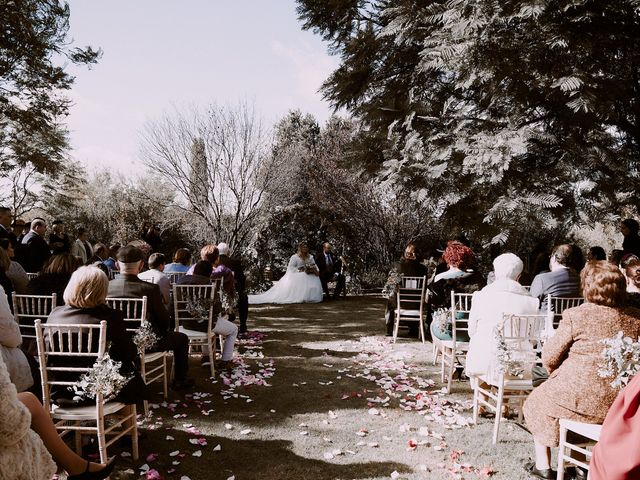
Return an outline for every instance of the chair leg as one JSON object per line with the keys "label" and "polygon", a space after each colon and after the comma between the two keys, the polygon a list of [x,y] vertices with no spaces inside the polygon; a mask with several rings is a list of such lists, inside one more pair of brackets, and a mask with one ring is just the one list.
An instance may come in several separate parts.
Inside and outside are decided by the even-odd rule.
{"label": "chair leg", "polygon": [[499,429],[502,416],[502,407],[504,399],[504,388],[501,384],[498,389],[495,416],[493,434],[492,443],[495,445],[498,439]]}
{"label": "chair leg", "polygon": [[455,372],[455,361],[456,357],[455,355],[455,351],[452,351],[451,361],[449,365],[449,369],[447,383],[447,393],[451,393],[451,388],[453,376]]}
{"label": "chair leg", "polygon": [[445,371],[447,359],[447,347],[443,347],[441,353],[442,358],[441,359],[441,382],[444,383],[445,379]]}
{"label": "chair leg", "polygon": [[144,400],[143,402],[144,410],[144,416],[147,417],[149,416],[149,402],[148,400]]}
{"label": "chair leg", "polygon": [[211,341],[211,337],[209,337],[209,346],[210,374],[212,378],[215,377],[215,362],[216,342],[215,337]]}
{"label": "chair leg", "polygon": [[477,425],[479,406],[478,404],[479,400],[479,387],[477,384],[474,389],[473,404],[473,423]]}
{"label": "chair leg", "polygon": [[[78,430],[76,430],[74,436],[75,444],[75,448],[76,452],[78,455],[82,455],[82,433]],[[78,421],[74,422],[74,426],[79,426],[81,422]]]}
{"label": "chair leg", "polygon": [[423,344],[425,343],[424,323],[421,317],[420,321],[420,338]]}
{"label": "chair leg", "polygon": [[131,432],[132,440],[132,456],[133,460],[138,460],[139,456],[139,451],[137,425],[137,413],[136,406],[137,405],[133,404],[129,407],[131,408],[132,422],[132,434]]}
{"label": "chair leg", "polygon": [[162,356],[163,368],[163,396],[165,400],[167,399],[168,395],[168,388],[167,367],[167,356],[166,354]]}
{"label": "chair leg", "polygon": [[564,472],[566,443],[567,433],[567,429],[562,426],[560,426],[558,457],[557,480],[564,480]]}
{"label": "chair leg", "polygon": [[396,314],[396,316],[394,322],[393,339],[393,343],[396,343],[399,327],[399,314]]}
{"label": "chair leg", "polygon": [[104,416],[98,420],[97,425],[97,435],[100,460],[101,463],[107,463],[108,460],[106,446],[106,440],[104,424]]}

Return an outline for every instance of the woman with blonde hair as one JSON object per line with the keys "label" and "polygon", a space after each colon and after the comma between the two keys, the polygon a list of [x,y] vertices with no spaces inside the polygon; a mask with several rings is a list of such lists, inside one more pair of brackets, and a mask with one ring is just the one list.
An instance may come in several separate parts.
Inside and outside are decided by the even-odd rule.
{"label": "woman with blonde hair", "polygon": [[[149,399],[148,390],[136,368],[136,362],[138,358],[137,348],[131,339],[130,333],[126,331],[122,312],[109,307],[106,303],[109,282],[107,277],[102,270],[93,266],[83,266],[73,273],[63,295],[65,305],[53,309],[47,320],[46,324],[98,324],[103,320],[107,321],[107,341],[110,342],[109,355],[115,361],[121,362],[120,372],[125,376],[133,376],[116,398],[117,401],[130,404]],[[55,402],[69,403],[73,395],[67,389],[51,392]],[[82,359],[78,359],[79,366],[90,366],[85,364]]]}

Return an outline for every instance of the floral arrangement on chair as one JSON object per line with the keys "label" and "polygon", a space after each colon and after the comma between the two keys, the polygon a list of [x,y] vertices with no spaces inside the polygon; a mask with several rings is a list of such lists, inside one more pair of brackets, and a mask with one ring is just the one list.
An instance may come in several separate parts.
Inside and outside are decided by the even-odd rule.
{"label": "floral arrangement on chair", "polygon": [[105,401],[108,401],[116,397],[121,390],[129,381],[133,377],[129,376],[123,376],[120,372],[121,362],[113,361],[107,353],[102,358],[98,358],[90,370],[83,374],[75,384],[68,387],[69,391],[74,392],[74,401],[79,401],[89,398],[94,399],[98,394],[102,394]]}
{"label": "floral arrangement on chair", "polygon": [[497,371],[507,376],[523,379],[527,369],[525,366],[526,363],[533,363],[535,359],[516,358],[516,352],[512,347],[508,345],[504,338],[502,329],[499,325],[494,328],[494,333],[496,341],[496,349]]}
{"label": "floral arrangement on chair", "polygon": [[239,298],[237,292],[234,291],[233,295],[230,295],[224,291],[222,291],[220,297],[221,309],[221,313],[229,315],[230,314],[235,314],[237,311],[237,306]]}
{"label": "floral arrangement on chair", "polygon": [[201,298],[191,297],[187,299],[185,308],[194,320],[195,319],[200,323],[208,320],[209,313],[212,303],[211,299],[207,298]]}
{"label": "floral arrangement on chair", "polygon": [[640,341],[635,341],[629,337],[625,337],[623,332],[619,331],[614,337],[600,341],[606,346],[603,352],[604,362],[599,366],[598,375],[602,378],[613,378],[611,385],[613,388],[620,389],[624,388],[632,377],[640,371]]}
{"label": "floral arrangement on chair", "polygon": [[443,335],[452,335],[452,329],[451,310],[443,307],[435,310],[432,314],[432,324],[434,327],[435,331]]}
{"label": "floral arrangement on chair", "polygon": [[395,271],[391,271],[388,276],[387,281],[382,290],[382,295],[389,300],[395,297],[402,279],[403,275]]}
{"label": "floral arrangement on chair", "polygon": [[142,353],[152,348],[156,345],[159,340],[158,336],[156,334],[153,330],[151,323],[144,319],[133,337],[133,341],[136,345],[139,353]]}

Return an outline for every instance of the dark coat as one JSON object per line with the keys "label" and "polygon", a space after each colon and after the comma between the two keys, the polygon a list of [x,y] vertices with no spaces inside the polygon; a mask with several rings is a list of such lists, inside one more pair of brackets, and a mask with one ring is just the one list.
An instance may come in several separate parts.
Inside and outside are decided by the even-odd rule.
{"label": "dark coat", "polygon": [[419,277],[428,276],[428,268],[417,260],[415,259],[407,259],[403,257],[399,263],[398,270],[402,275],[406,276],[415,277]]}
{"label": "dark coat", "polygon": [[228,255],[220,255],[219,259],[219,263],[225,266],[231,270],[234,274],[235,285],[235,289],[238,294],[244,293],[246,288],[246,277],[242,263],[239,259],[227,256]]}
{"label": "dark coat", "polygon": [[10,242],[13,248],[15,249],[18,243],[18,241],[17,237],[13,232],[12,230],[7,230],[3,227],[5,226],[0,225],[0,239],[5,238],[9,239]]}
{"label": "dark coat", "polygon": [[[141,400],[148,400],[150,397],[148,389],[141,377],[136,366],[138,359],[137,347],[132,341],[130,332],[126,331],[123,314],[119,311],[103,305],[94,308],[84,309],[77,308],[67,305],[53,309],[47,320],[47,324],[98,324],[103,320],[107,320],[107,341],[110,342],[109,355],[114,360],[122,363],[120,373],[124,375],[133,377],[115,399],[124,403],[135,403]],[[71,392],[58,391],[57,396],[67,398],[72,396]],[[88,366],[83,360],[79,359],[78,366]],[[50,364],[55,364],[54,356]]]}
{"label": "dark coat", "polygon": [[138,298],[147,297],[147,307],[148,319],[157,335],[163,337],[172,329],[169,315],[167,310],[163,303],[162,295],[158,285],[140,280],[136,275],[126,274],[121,274],[117,277],[109,282],[108,297],[127,298]]}
{"label": "dark coat", "polygon": [[332,252],[329,254],[331,258],[331,264],[328,264],[325,255],[324,250],[319,253],[315,255],[315,261],[319,271],[320,277],[326,281],[328,281],[333,278],[334,274],[341,273],[342,267],[342,263],[336,255]]}
{"label": "dark coat", "polygon": [[51,256],[51,254],[49,246],[45,239],[33,231],[29,231],[22,240],[22,243],[25,247],[21,255],[20,262],[27,272],[30,272],[34,273],[39,271],[45,263]]}
{"label": "dark coat", "polygon": [[184,275],[180,277],[176,283],[178,285],[204,285],[211,284],[211,278],[207,276],[199,275]]}
{"label": "dark coat", "polygon": [[[70,253],[71,247],[71,240],[67,234],[63,234],[62,238],[58,237],[54,232],[49,235],[49,242],[50,248],[53,254]],[[61,244],[54,247],[53,244]]]}
{"label": "dark coat", "polygon": [[546,310],[547,307],[546,296],[550,294],[555,297],[577,297],[581,296],[580,287],[580,277],[574,270],[567,268],[562,268],[557,270],[538,274],[533,280],[530,289],[530,295],[539,299],[541,306],[541,310]]}
{"label": "dark coat", "polygon": [[64,304],[63,295],[65,289],[71,277],[71,274],[64,274],[48,273],[46,274],[42,274],[30,280],[27,286],[27,294],[34,295],[50,295],[56,292],[57,298],[57,304],[60,305]]}

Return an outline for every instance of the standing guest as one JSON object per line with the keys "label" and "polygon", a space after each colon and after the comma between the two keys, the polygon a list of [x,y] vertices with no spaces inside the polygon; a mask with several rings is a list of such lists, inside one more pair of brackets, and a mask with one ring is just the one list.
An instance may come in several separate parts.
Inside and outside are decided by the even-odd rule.
{"label": "standing guest", "polygon": [[231,297],[235,297],[235,283],[233,271],[226,266],[220,263],[220,258],[219,251],[216,245],[210,245],[204,248],[209,248],[208,252],[206,255],[207,260],[212,264],[213,270],[211,276],[212,279],[222,279],[222,286],[225,293]]}
{"label": "standing guest", "polygon": [[531,284],[530,295],[539,299],[541,304],[541,310],[546,310],[547,306],[546,298],[549,294],[555,297],[576,297],[580,296],[580,276],[571,266],[577,264],[576,257],[576,252],[572,246],[568,244],[563,244],[555,247],[552,253],[549,265],[551,271],[536,275]]}
{"label": "standing guest", "polygon": [[626,219],[621,222],[620,230],[624,238],[622,248],[625,254],[632,254],[640,257],[640,238],[639,234],[640,226],[636,220],[632,219]]}
{"label": "standing guest", "polygon": [[338,299],[345,286],[345,278],[341,271],[342,270],[340,261],[334,254],[332,250],[332,246],[328,241],[322,244],[323,251],[317,254],[315,260],[319,270],[319,274],[325,298],[329,299],[328,282],[335,281],[336,285],[333,296],[334,299]]}
{"label": "standing guest", "polygon": [[12,382],[20,393],[28,389],[34,384],[34,381],[26,355],[20,348],[22,342],[22,338],[19,327],[9,307],[8,298],[4,290],[0,287],[0,354],[6,365]]}
{"label": "standing guest", "polygon": [[108,268],[110,272],[118,270],[117,260],[116,259],[117,253],[121,246],[118,242],[109,246],[108,257],[103,263]]}
{"label": "standing guest", "polygon": [[549,379],[533,390],[525,402],[523,411],[528,428],[534,438],[536,461],[525,465],[525,469],[531,474],[540,478],[555,478],[555,473],[550,466],[550,449],[559,445],[559,419],[568,419],[586,423],[601,424],[618,392],[612,387],[610,378],[603,378],[598,375],[599,366],[602,361],[602,341],[613,337],[621,331],[626,336],[637,338],[640,334],[640,310],[626,306],[626,282],[624,276],[616,266],[604,261],[597,261],[588,263],[580,274],[585,304],[564,311],[555,335],[545,342],[542,353],[542,362],[550,374]]}
{"label": "standing guest", "polygon": [[591,261],[596,260],[596,261],[605,260],[607,259],[606,253],[604,249],[602,247],[598,246],[591,246],[587,254],[587,261]]}
{"label": "standing guest", "polygon": [[185,248],[180,248],[176,250],[173,259],[173,263],[166,264],[164,272],[167,273],[187,273],[190,267],[191,263],[191,254],[189,250]]}
{"label": "standing guest", "polygon": [[153,225],[146,223],[143,227],[143,233],[141,237],[145,242],[151,246],[151,253],[158,252],[162,243],[162,239],[160,233],[161,231],[159,225]]}
{"label": "standing guest", "polygon": [[171,284],[169,278],[162,272],[164,272],[166,260],[164,255],[160,253],[152,253],[148,260],[149,270],[143,272],[138,275],[139,279],[156,284],[160,289],[163,299],[164,304],[168,307],[170,302],[170,296]]}
{"label": "standing guest", "polygon": [[0,207],[0,239],[5,238],[9,239],[11,243],[15,248],[18,242],[17,237],[11,227],[12,223],[12,217],[11,210],[6,207]]}
{"label": "standing guest", "polygon": [[0,248],[6,252],[10,260],[9,266],[6,270],[5,273],[11,282],[16,293],[21,294],[26,293],[28,282],[29,284],[29,279],[25,270],[19,263],[13,260],[15,256],[15,251],[9,239],[3,237],[0,241]]}
{"label": "standing guest", "polygon": [[55,220],[52,224],[52,231],[49,236],[49,244],[52,254],[70,253],[71,249],[71,242],[69,236],[65,232],[65,226],[62,220]]}
{"label": "standing guest", "polygon": [[78,259],[70,254],[60,254],[51,257],[43,267],[38,276],[30,280],[27,286],[27,293],[31,295],[50,295],[56,292],[58,304],[62,304],[63,293],[73,273],[80,265]]}
{"label": "standing guest", "polygon": [[140,280],[138,276],[144,264],[144,257],[142,252],[139,248],[129,245],[119,249],[117,257],[120,275],[109,282],[108,297],[131,298],[138,298],[147,297],[147,302],[148,319],[159,340],[153,351],[173,351],[174,356],[175,378],[171,388],[177,390],[191,388],[195,382],[187,377],[188,367],[188,338],[185,334],[172,331],[172,327],[168,312],[163,303],[161,291],[157,285]]}
{"label": "standing guest", "polygon": [[35,218],[31,223],[31,230],[26,234],[22,240],[23,250],[20,254],[19,260],[27,272],[38,272],[51,256],[49,246],[44,237],[47,227],[46,220],[39,218]]}
{"label": "standing guest", "polygon": [[[248,296],[246,292],[246,278],[241,260],[230,256],[230,251],[229,246],[225,243],[221,243],[217,246],[219,253],[219,263],[227,267],[232,270],[235,284],[235,288],[238,298],[237,304],[239,320],[239,333],[244,334],[247,330],[248,306]],[[231,314],[228,319],[233,322],[236,315]]]}
{"label": "standing guest", "polygon": [[13,232],[17,239],[18,243],[20,243],[24,237],[24,235],[28,232],[30,228],[30,224],[28,224],[22,219],[17,218],[12,224]]}
{"label": "standing guest", "polygon": [[92,258],[93,254],[93,249],[88,239],[88,233],[85,228],[81,227],[77,231],[77,238],[73,244],[71,248],[71,254],[77,257],[81,262],[81,264],[85,264]]}

